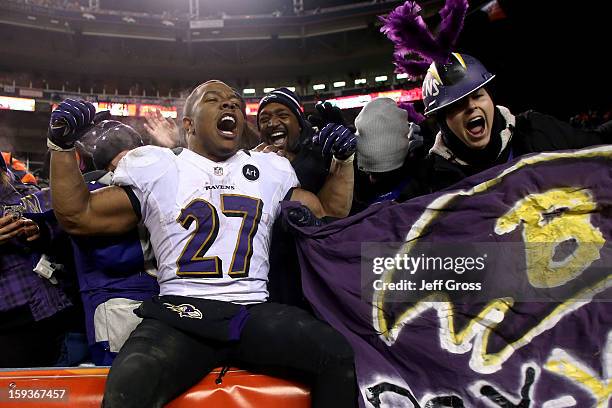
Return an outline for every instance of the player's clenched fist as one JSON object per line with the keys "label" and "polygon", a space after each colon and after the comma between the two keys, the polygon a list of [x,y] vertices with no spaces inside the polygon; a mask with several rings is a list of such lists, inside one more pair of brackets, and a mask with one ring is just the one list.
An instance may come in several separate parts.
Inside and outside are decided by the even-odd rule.
{"label": "player's clenched fist", "polygon": [[78,101],[71,99],[66,99],[52,112],[48,132],[48,147],[53,150],[64,151],[73,149],[75,143],[85,132],[89,127],[93,125],[96,111],[94,106],[90,102],[84,101]]}

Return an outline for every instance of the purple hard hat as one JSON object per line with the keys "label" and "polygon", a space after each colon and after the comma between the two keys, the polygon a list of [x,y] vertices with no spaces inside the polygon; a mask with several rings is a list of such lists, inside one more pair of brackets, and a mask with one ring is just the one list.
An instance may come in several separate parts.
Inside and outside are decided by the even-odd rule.
{"label": "purple hard hat", "polygon": [[425,115],[429,115],[457,101],[483,86],[492,80],[496,76],[489,72],[476,58],[465,54],[452,53],[449,62],[445,64],[440,64],[432,63],[428,70],[422,86],[423,101],[425,106]]}

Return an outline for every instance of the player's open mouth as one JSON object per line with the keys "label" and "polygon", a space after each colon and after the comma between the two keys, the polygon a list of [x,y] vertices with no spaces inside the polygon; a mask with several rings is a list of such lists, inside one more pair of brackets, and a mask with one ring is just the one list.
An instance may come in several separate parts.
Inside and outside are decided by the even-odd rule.
{"label": "player's open mouth", "polygon": [[286,131],[282,130],[278,130],[273,132],[272,132],[269,137],[270,140],[272,145],[276,147],[283,147],[285,143],[286,137]]}
{"label": "player's open mouth", "polygon": [[232,137],[236,135],[234,132],[237,126],[236,118],[233,114],[225,113],[221,117],[217,123],[217,128],[223,135]]}
{"label": "player's open mouth", "polygon": [[479,137],[484,135],[486,127],[486,123],[483,116],[477,116],[470,119],[465,126],[470,136],[475,137]]}

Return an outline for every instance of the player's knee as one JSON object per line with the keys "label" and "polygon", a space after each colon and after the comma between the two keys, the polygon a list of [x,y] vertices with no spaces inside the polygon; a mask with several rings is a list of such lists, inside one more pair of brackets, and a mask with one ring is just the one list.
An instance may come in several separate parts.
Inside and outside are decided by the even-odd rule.
{"label": "player's knee", "polygon": [[[103,408],[161,407],[164,403],[155,399],[156,392],[151,392],[151,390],[158,390],[161,383],[161,378],[163,374],[163,369],[159,361],[155,358],[143,352],[134,352],[127,355],[115,364],[112,367],[107,380],[103,403]],[[152,400],[146,397],[149,395]]]}

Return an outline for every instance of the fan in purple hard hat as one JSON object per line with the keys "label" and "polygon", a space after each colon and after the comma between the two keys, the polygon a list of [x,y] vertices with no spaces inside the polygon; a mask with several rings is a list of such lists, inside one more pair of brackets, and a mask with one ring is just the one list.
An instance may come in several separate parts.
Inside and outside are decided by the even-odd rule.
{"label": "fan in purple hard hat", "polygon": [[434,191],[447,187],[466,177],[527,153],[578,148],[608,143],[612,140],[612,125],[605,124],[592,131],[581,131],[551,116],[532,111],[515,115],[506,107],[494,104],[488,85],[495,77],[475,57],[454,51],[468,8],[467,0],[447,0],[440,12],[440,25],[435,35],[429,28],[420,14],[421,8],[415,1],[408,1],[394,10],[387,17],[382,17],[383,25],[381,30],[395,45],[394,62],[397,71],[414,76],[424,75],[422,89],[425,114],[434,117],[439,129],[428,155],[431,162],[431,186]]}

